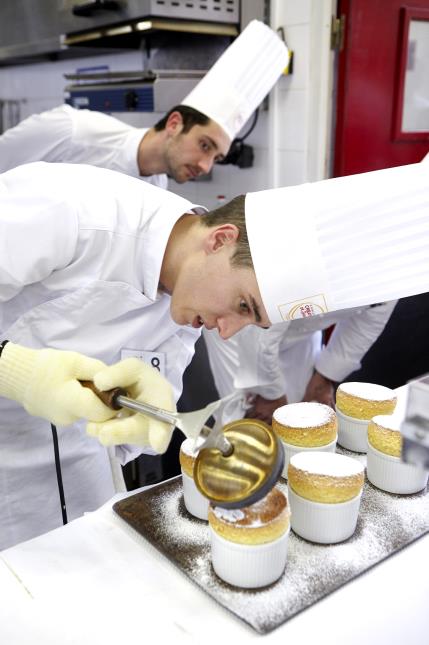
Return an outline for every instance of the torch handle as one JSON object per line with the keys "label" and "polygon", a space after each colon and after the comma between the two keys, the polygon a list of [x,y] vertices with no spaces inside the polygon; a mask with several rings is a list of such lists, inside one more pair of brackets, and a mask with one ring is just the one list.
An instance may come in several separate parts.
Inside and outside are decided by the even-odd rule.
{"label": "torch handle", "polygon": [[98,390],[93,382],[88,380],[80,380],[81,385],[90,389],[98,396],[105,405],[114,410],[120,410],[122,407],[116,399],[120,396],[127,396],[127,392],[124,388],[118,387],[112,389],[107,391],[102,391]]}

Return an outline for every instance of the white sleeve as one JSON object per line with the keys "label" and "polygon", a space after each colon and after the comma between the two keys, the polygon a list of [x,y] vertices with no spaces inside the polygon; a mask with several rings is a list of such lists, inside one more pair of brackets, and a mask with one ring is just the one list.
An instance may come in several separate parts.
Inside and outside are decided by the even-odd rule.
{"label": "white sleeve", "polygon": [[0,174],[20,165],[36,161],[61,162],[66,160],[66,155],[71,137],[73,126],[69,106],[61,106],[52,110],[31,116],[23,121],[0,136]]}
{"label": "white sleeve", "polygon": [[319,354],[315,366],[316,370],[324,376],[334,381],[339,382],[352,372],[360,368],[362,358],[380,335],[384,329],[396,305],[396,300],[366,308],[350,317],[337,322],[328,343]]}
{"label": "white sleeve", "polygon": [[272,326],[268,329],[264,329],[251,325],[243,329],[237,337],[239,363],[236,377],[234,383],[235,387],[249,390],[253,393],[259,394],[265,398],[271,400],[278,398],[286,393],[286,386],[280,363],[280,344],[287,332],[288,323],[281,323]]}
{"label": "white sleeve", "polygon": [[42,281],[54,271],[65,266],[71,261],[76,247],[78,234],[78,221],[76,209],[69,195],[60,196],[52,193],[42,185],[37,186],[38,173],[35,165],[19,167],[3,175],[0,180],[1,187],[0,196],[0,302],[4,302],[12,298],[27,285]]}

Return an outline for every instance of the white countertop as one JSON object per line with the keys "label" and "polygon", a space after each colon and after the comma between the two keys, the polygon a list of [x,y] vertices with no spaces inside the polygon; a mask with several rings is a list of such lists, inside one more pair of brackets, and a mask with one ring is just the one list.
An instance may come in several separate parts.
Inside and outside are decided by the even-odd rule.
{"label": "white countertop", "polygon": [[232,643],[236,645],[259,641],[266,643],[295,643],[325,645],[426,645],[429,641],[429,579],[428,570],[429,534],[418,540],[299,614],[268,635],[262,636],[225,610],[194,584],[155,549],[113,513],[111,504],[126,495],[118,495],[102,508],[63,527],[0,553],[0,641],[6,645],[107,645],[127,642],[146,643],[157,638],[159,643]]}

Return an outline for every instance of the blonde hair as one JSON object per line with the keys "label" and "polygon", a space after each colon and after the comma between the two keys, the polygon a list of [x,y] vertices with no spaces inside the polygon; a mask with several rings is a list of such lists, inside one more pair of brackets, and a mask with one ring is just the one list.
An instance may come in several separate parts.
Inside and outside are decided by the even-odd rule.
{"label": "blonde hair", "polygon": [[225,224],[233,224],[239,229],[239,235],[236,244],[236,249],[231,259],[231,265],[238,267],[254,268],[249,245],[245,220],[245,195],[241,195],[236,197],[226,204],[221,206],[214,210],[202,215],[200,220],[202,224],[208,227],[213,227]]}

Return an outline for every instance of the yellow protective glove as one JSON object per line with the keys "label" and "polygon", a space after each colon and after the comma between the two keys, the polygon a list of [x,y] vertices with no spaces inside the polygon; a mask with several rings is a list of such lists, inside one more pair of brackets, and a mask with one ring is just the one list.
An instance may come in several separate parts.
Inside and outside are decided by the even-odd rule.
{"label": "yellow protective glove", "polygon": [[30,415],[42,417],[57,425],[67,425],[81,418],[86,418],[95,421],[102,421],[111,418],[116,413],[103,404],[99,398],[90,390],[82,386],[77,380],[92,380],[96,372],[105,367],[103,362],[75,352],[47,349],[34,350],[8,342],[1,353],[0,362],[0,396],[20,402]]}
{"label": "yellow protective glove", "polygon": [[[171,411],[175,411],[172,387],[166,379],[156,369],[136,358],[128,358],[95,374],[94,383],[99,390],[109,390],[118,386],[125,388],[131,398]],[[162,422],[138,413],[122,410],[116,418],[103,423],[88,423],[87,428],[88,434],[98,438],[103,445],[133,444],[151,447],[159,453],[165,452],[170,442],[174,426]]]}

